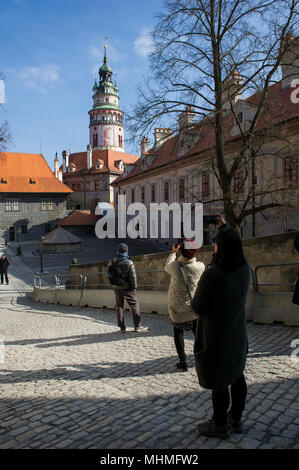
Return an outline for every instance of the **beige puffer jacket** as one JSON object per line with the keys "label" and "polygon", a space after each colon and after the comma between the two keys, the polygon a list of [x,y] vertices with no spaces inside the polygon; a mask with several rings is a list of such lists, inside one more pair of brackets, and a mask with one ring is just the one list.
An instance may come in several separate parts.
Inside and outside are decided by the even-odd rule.
{"label": "beige puffer jacket", "polygon": [[[181,323],[194,320],[197,318],[190,305],[190,299],[181,269],[177,261],[176,260],[176,255],[172,253],[169,256],[166,262],[164,269],[171,277],[168,294],[168,309],[171,320],[176,323]],[[189,281],[190,291],[192,296],[194,295],[200,278],[205,269],[204,263],[196,261],[196,258],[189,259],[179,256],[178,261],[184,263],[185,271]]]}

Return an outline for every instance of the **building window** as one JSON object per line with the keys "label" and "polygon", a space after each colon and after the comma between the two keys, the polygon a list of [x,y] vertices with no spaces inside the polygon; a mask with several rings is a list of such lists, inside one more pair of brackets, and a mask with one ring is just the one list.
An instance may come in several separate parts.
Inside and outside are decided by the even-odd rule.
{"label": "building window", "polygon": [[143,185],[141,188],[141,202],[144,203],[145,201],[145,188]]}
{"label": "building window", "polygon": [[123,139],[121,135],[119,135],[119,147],[122,147],[123,143]]}
{"label": "building window", "polygon": [[156,185],[154,184],[152,185],[151,186],[151,202],[155,202],[156,200]]}
{"label": "building window", "polygon": [[97,147],[98,145],[98,136],[99,135],[95,134],[93,136],[93,147]]}
{"label": "building window", "polygon": [[179,201],[184,201],[185,197],[185,180],[186,179],[182,178],[180,179],[179,180]]}
{"label": "building window", "polygon": [[209,174],[205,174],[203,175],[202,176],[202,196],[209,196]]}
{"label": "building window", "polygon": [[298,172],[297,161],[294,159],[285,159],[284,162],[284,174],[285,184],[291,184],[289,183],[296,185],[298,177]]}
{"label": "building window", "polygon": [[134,203],[135,201],[135,190],[133,189],[131,189],[131,202]]}
{"label": "building window", "polygon": [[71,185],[71,189],[76,192],[80,192],[81,190],[81,184],[79,183],[72,183]]}
{"label": "building window", "polygon": [[53,202],[54,201],[46,201],[45,200],[41,201],[41,203],[40,210],[43,211],[52,211],[54,207]]}
{"label": "building window", "polygon": [[164,202],[169,202],[169,184],[170,183],[166,182],[164,184]]}
{"label": "building window", "polygon": [[103,191],[107,190],[108,188],[108,181],[106,177],[103,177],[100,181],[100,190]]}
{"label": "building window", "polygon": [[235,193],[239,193],[242,191],[243,187],[243,176],[242,171],[238,171],[234,176],[233,183],[233,192]]}
{"label": "building window", "polygon": [[19,203],[19,201],[17,200],[8,200],[6,201],[5,202],[5,211],[10,212],[15,212],[20,210]]}

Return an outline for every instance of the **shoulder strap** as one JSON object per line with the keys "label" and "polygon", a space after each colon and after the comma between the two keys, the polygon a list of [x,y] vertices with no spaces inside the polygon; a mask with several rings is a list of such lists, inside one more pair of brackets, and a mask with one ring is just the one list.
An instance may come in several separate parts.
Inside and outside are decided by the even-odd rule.
{"label": "shoulder strap", "polygon": [[192,301],[192,297],[191,293],[190,288],[188,277],[186,273],[184,263],[177,261],[178,264],[182,273],[184,280],[188,293],[189,297],[190,297],[190,301]]}

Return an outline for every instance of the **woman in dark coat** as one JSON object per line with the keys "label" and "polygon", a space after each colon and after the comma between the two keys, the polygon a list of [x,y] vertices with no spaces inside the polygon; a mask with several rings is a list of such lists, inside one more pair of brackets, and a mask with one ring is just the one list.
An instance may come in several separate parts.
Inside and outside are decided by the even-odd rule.
{"label": "woman in dark coat", "polygon": [[[245,308],[246,299],[249,287],[250,275],[250,270],[244,254],[240,237],[236,231],[229,228],[220,232],[217,237],[215,249],[216,253],[215,266],[207,270],[201,277],[192,303],[192,307],[199,318],[195,340],[194,351],[196,368],[200,386],[212,390],[213,414],[212,419],[197,426],[200,435],[228,438],[229,432],[228,420],[232,431],[241,432],[241,418],[245,405],[247,390],[245,378],[243,374],[245,367],[248,348]],[[231,386],[232,407],[228,413],[230,401],[229,386]]]}

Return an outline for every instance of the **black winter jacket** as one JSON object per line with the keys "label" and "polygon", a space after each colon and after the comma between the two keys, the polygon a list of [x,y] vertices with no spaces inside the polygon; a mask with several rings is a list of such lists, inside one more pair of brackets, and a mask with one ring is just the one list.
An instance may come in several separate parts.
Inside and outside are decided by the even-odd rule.
{"label": "black winter jacket", "polygon": [[7,272],[8,266],[9,266],[9,262],[8,262],[7,258],[3,259],[1,257],[0,262],[0,272],[2,273]]}
{"label": "black winter jacket", "polygon": [[108,265],[108,270],[111,264],[117,264],[121,271],[121,276],[119,280],[121,284],[119,285],[112,285],[113,289],[129,290],[133,290],[137,289],[137,277],[135,268],[134,263],[130,259],[122,258],[113,258]]}
{"label": "black winter jacket", "polygon": [[225,271],[217,265],[204,272],[199,282],[192,304],[192,308],[199,318],[197,323],[194,350],[196,369],[200,385],[205,388],[215,390],[223,390],[236,381],[242,374],[245,368],[248,346],[245,306],[246,299],[249,287],[250,273],[248,263],[232,272]]}

